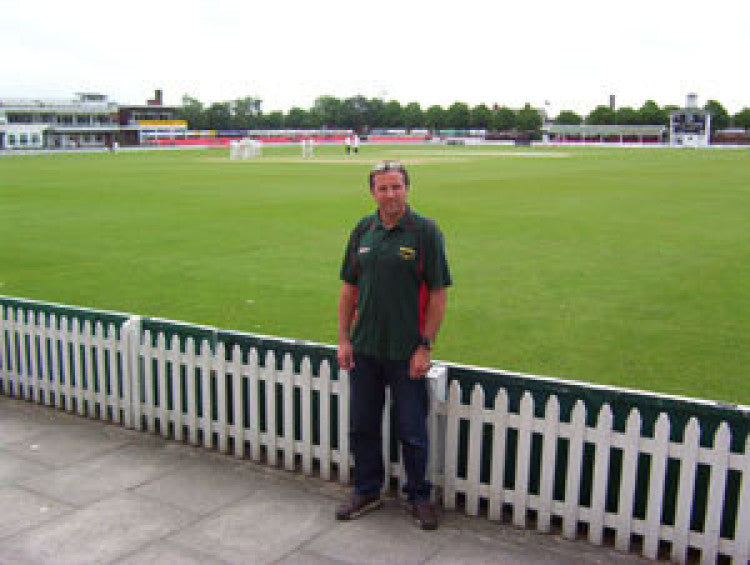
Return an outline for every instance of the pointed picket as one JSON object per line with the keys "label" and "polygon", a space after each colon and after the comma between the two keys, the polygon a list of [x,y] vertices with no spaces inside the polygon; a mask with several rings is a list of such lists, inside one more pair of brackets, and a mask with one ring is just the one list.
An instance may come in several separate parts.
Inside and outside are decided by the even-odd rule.
{"label": "pointed picket", "polygon": [[276,466],[278,461],[277,422],[276,397],[276,384],[277,380],[276,361],[275,353],[270,349],[266,354],[264,367],[261,372],[261,377],[265,383],[266,449],[267,462],[272,466]]}
{"label": "pointed picket", "polygon": [[223,341],[219,341],[216,345],[216,351],[214,361],[217,399],[216,397],[217,413],[217,420],[215,428],[218,438],[218,449],[220,453],[227,454],[229,451],[229,426],[227,405],[226,352],[226,346]]}
{"label": "pointed picket", "polygon": [[626,428],[624,436],[622,471],[619,496],[615,546],[620,551],[629,552],[632,532],[633,506],[635,495],[636,477],[639,454],[640,435],[642,422],[640,412],[633,407],[626,422]]}
{"label": "pointed picket", "polygon": [[110,323],[106,328],[107,338],[105,349],[108,353],[107,357],[103,358],[105,362],[105,379],[108,372],[109,378],[109,391],[111,411],[110,415],[112,420],[123,425],[122,410],[122,404],[120,394],[120,377],[118,367],[118,356],[119,344],[114,323]]}
{"label": "pointed picket", "polygon": [[[59,347],[62,340],[60,331],[58,328],[58,319],[57,315],[53,313],[50,317],[51,361],[53,383],[52,390],[54,394],[55,404],[60,409],[64,408],[62,390],[63,385],[62,380],[63,372],[62,365],[61,352]],[[0,334],[0,347],[2,347],[2,338]]]}
{"label": "pointed picket", "polygon": [[10,395],[11,391],[11,374],[10,370],[11,366],[9,354],[9,336],[8,311],[4,305],[0,303],[0,380],[2,380],[2,388],[0,388],[0,392],[6,395]]}
{"label": "pointed picket", "polygon": [[603,541],[604,518],[609,474],[613,418],[612,410],[609,404],[604,404],[600,410],[594,435],[595,439],[595,452],[589,527],[589,541],[596,545],[601,545]]}
{"label": "pointed picket", "polygon": [[340,370],[338,375],[339,391],[338,399],[339,417],[339,463],[338,467],[339,481],[342,484],[348,484],[350,479],[351,458],[349,437],[350,429],[349,413],[350,409],[350,377],[348,371]]}
{"label": "pointed picket", "polygon": [[283,434],[284,468],[288,471],[295,470],[294,427],[294,364],[291,354],[287,353],[284,357],[281,377],[283,386]]}
{"label": "pointed picket", "polygon": [[35,323],[35,312],[31,311],[27,313],[28,317],[25,323],[25,336],[24,343],[29,345],[24,347],[27,364],[27,374],[29,386],[29,395],[26,397],[30,400],[41,404],[42,398],[40,382],[37,365],[37,349],[36,345],[37,339],[37,329]]}
{"label": "pointed picket", "polygon": [[25,369],[26,365],[24,349],[24,322],[23,324],[24,314],[20,308],[16,310],[15,320],[13,324],[12,339],[13,343],[11,355],[15,357],[16,373],[15,395],[19,398],[29,399],[29,389]]}
{"label": "pointed picket", "polygon": [[450,383],[448,394],[448,401],[446,405],[446,423],[445,458],[443,466],[444,471],[443,506],[447,509],[455,509],[456,503],[456,487],[457,471],[458,449],[458,433],[460,413],[461,392],[459,382],[454,380]]}
{"label": "pointed picket", "polygon": [[191,336],[187,338],[185,346],[186,351],[185,358],[186,394],[186,409],[187,407],[186,419],[188,430],[188,440],[191,445],[199,445],[199,429],[200,425],[198,419],[198,400],[196,396],[197,381],[196,374],[198,367],[195,351],[196,344],[194,338]]}
{"label": "pointed picket", "polygon": [[39,393],[37,396],[37,402],[50,405],[49,381],[47,355],[47,343],[48,337],[44,314],[40,314],[40,318],[39,322],[36,326],[37,340],[38,338],[37,351],[38,365],[37,369],[38,373]]}
{"label": "pointed picket", "polygon": [[74,337],[73,342],[74,348],[73,355],[76,360],[75,365],[77,370],[75,379],[76,383],[76,393],[77,413],[81,416],[85,416],[86,410],[86,379],[91,374],[86,372],[86,361],[90,356],[86,354],[82,355],[82,347],[85,351],[85,340],[82,334],[87,331],[88,321],[81,323],[79,319],[74,319]]}
{"label": "pointed picket", "polygon": [[244,424],[246,416],[245,404],[243,397],[243,386],[242,353],[241,348],[239,344],[235,344],[232,350],[230,371],[232,375],[232,402],[234,422],[233,430],[234,444],[234,454],[236,458],[241,459],[245,457],[245,429]]}
{"label": "pointed picket", "polygon": [[302,470],[305,475],[311,475],[313,470],[312,400],[312,393],[313,379],[311,362],[309,357],[305,356],[302,361],[301,365],[300,380],[300,394],[301,434],[301,456]]}
{"label": "pointed picket", "polygon": [[320,464],[320,476],[325,480],[330,480],[331,472],[330,416],[331,412],[330,406],[331,386],[331,368],[330,364],[327,360],[323,360],[320,365],[319,376],[320,421],[320,452],[319,462]]}
{"label": "pointed picket", "polygon": [[678,563],[686,563],[690,531],[690,525],[695,489],[695,482],[700,442],[700,428],[697,418],[691,417],[687,425],[684,434],[676,507],[675,522],[671,554],[671,559]]}
{"label": "pointed picket", "polygon": [[505,464],[507,455],[506,450],[508,418],[508,396],[505,388],[499,388],[495,398],[492,423],[493,431],[492,464],[490,482],[490,495],[488,515],[489,519],[495,521],[501,521],[504,498],[504,486]]}
{"label": "pointed picket", "polygon": [[567,469],[566,476],[565,498],[563,514],[563,537],[574,540],[577,534],[580,494],[580,484],[582,471],[584,438],[585,434],[586,412],[585,404],[579,399],[575,404],[571,419]]}
{"label": "pointed picket", "polygon": [[710,452],[711,456],[711,471],[708,496],[706,508],[706,520],[704,530],[704,539],[701,554],[701,560],[702,564],[716,563],[718,555],[721,521],[723,511],[731,442],[731,432],[727,422],[722,422],[717,430],[714,440],[713,448]]}
{"label": "pointed picket", "polygon": [[92,327],[91,321],[87,319],[83,325],[83,334],[82,338],[85,372],[85,380],[83,381],[85,389],[84,396],[86,400],[86,415],[90,418],[96,417],[95,394],[95,376],[93,358]]}
{"label": "pointed picket", "polygon": [[741,458],[741,465],[739,469],[741,473],[741,484],[738,505],[738,513],[735,528],[735,533],[733,559],[733,563],[740,564],[750,561],[750,527],[746,527],[750,522],[750,433],[746,438],[744,453],[744,457]]}
{"label": "pointed picket", "polygon": [[654,561],[657,557],[660,537],[664,490],[669,447],[670,427],[670,422],[667,414],[661,412],[656,423],[653,443],[654,447],[651,458],[645,533],[644,538],[643,555]]}
{"label": "pointed picket", "polygon": [[560,404],[556,395],[550,395],[547,401],[545,410],[541,465],[539,502],[537,526],[538,530],[546,533],[550,531],[551,516],[556,467],[557,463],[557,450],[560,416]]}
{"label": "pointed picket", "polygon": [[212,356],[211,345],[207,339],[202,339],[200,345],[199,362],[201,378],[202,432],[202,445],[207,448],[213,448],[213,429],[212,398],[211,375]]}
{"label": "pointed picket", "polygon": [[156,373],[155,378],[158,383],[158,399],[155,399],[155,404],[158,403],[158,408],[155,412],[158,414],[159,426],[159,431],[162,437],[169,438],[169,423],[170,421],[168,407],[167,374],[166,351],[166,337],[164,332],[159,332],[157,336],[157,344],[155,353],[156,361]]}
{"label": "pointed picket", "polygon": [[73,372],[71,369],[71,358],[70,351],[71,345],[69,325],[68,317],[63,315],[60,322],[61,332],[61,338],[62,362],[63,372],[62,376],[64,380],[64,404],[63,408],[69,412],[73,411],[72,395],[73,397],[72,379]]}
{"label": "pointed picket", "polygon": [[516,461],[516,472],[514,489],[513,524],[519,527],[525,527],[528,499],[528,488],[531,453],[531,444],[534,410],[534,403],[532,395],[527,391],[522,397],[520,406],[518,436],[518,445]]}
{"label": "pointed picket", "polygon": [[184,437],[183,426],[183,408],[184,400],[182,395],[181,376],[181,370],[180,341],[179,337],[175,333],[172,337],[168,354],[168,360],[171,365],[171,371],[172,378],[171,383],[172,413],[173,431],[173,438],[178,441],[183,441]]}
{"label": "pointed picket", "polygon": [[99,418],[103,420],[109,420],[109,415],[107,395],[107,377],[105,369],[105,357],[106,343],[104,327],[101,321],[96,321],[95,330],[94,348],[96,352],[96,382],[98,386],[98,391],[94,391],[99,405]]}
{"label": "pointed picket", "polygon": [[466,499],[466,513],[471,516],[477,516],[479,511],[479,498],[482,449],[483,412],[485,399],[482,387],[477,383],[473,388],[470,401],[469,420],[469,440],[467,456]]}
{"label": "pointed picket", "polygon": [[261,423],[260,412],[260,393],[259,395],[260,368],[259,353],[256,347],[250,349],[248,360],[249,379],[248,384],[250,408],[249,409],[250,415],[249,420],[251,448],[251,456],[253,461],[258,462],[261,460],[261,454],[260,427]]}

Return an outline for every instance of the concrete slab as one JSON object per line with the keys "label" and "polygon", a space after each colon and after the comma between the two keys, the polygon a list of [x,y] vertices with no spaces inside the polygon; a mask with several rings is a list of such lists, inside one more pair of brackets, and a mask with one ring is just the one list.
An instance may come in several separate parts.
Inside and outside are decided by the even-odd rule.
{"label": "concrete slab", "polygon": [[16,487],[0,488],[0,539],[7,538],[33,526],[47,522],[59,516],[70,512],[74,508],[61,503]]}
{"label": "concrete slab", "polygon": [[268,563],[276,561],[293,552],[306,542],[333,526],[333,516],[330,511],[330,500],[288,485],[282,485],[255,492],[240,501],[217,512],[169,538],[172,541],[233,563]]}
{"label": "concrete slab", "polygon": [[219,559],[201,552],[184,547],[168,541],[157,541],[134,553],[124,558],[114,561],[112,565],[140,565],[147,564],[170,565],[228,565],[228,562]]}
{"label": "concrete slab", "polygon": [[209,460],[200,459],[187,466],[159,477],[135,489],[138,494],[166,502],[202,515],[207,514],[221,507],[239,500],[263,486],[256,474],[248,473],[246,467],[242,469],[225,459],[220,466]]}
{"label": "concrete slab", "polygon": [[[417,526],[398,501],[388,500],[382,508],[351,522],[339,522],[325,533],[309,543],[305,548],[323,556],[348,563],[377,564],[408,563],[423,563],[443,547],[445,540],[440,530],[434,531],[423,531]],[[327,511],[330,516],[334,515],[335,505],[329,504]]]}
{"label": "concrete slab", "polygon": [[21,485],[31,490],[50,496],[67,503],[79,506],[90,503],[123,490],[135,487],[176,468],[181,464],[182,458],[174,450],[166,448],[169,444],[158,442],[141,442],[125,445],[117,450],[23,481]]}
{"label": "concrete slab", "polygon": [[30,461],[14,453],[6,451],[0,447],[0,484],[7,485],[44,473],[49,472],[52,468],[37,462]]}
{"label": "concrete slab", "polygon": [[194,519],[193,515],[186,511],[130,494],[123,494],[117,497],[102,501],[67,515],[64,520],[58,520],[36,527],[4,540],[0,547],[0,563],[100,564],[139,550],[147,543],[163,537],[181,528]]}
{"label": "concrete slab", "polygon": [[4,449],[21,456],[26,459],[57,468],[61,468],[116,449],[131,441],[124,435],[118,440],[108,436],[105,432],[106,427],[100,423],[96,426],[91,426],[61,422],[62,425],[51,427],[42,433],[14,443],[5,444]]}

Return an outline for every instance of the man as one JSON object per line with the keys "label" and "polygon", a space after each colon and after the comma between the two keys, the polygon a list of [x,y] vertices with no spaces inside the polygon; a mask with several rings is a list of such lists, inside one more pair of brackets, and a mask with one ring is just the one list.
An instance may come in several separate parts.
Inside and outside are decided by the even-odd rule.
{"label": "man", "polygon": [[410,176],[398,161],[383,161],[372,169],[369,179],[371,195],[378,207],[377,212],[362,219],[350,235],[341,271],[342,285],[339,307],[339,346],[337,356],[341,368],[349,370],[351,375],[350,436],[354,460],[354,491],[349,501],[337,509],[337,519],[349,520],[380,506],[380,495],[384,482],[381,429],[386,386],[390,387],[397,418],[397,426],[407,478],[405,489],[409,510],[424,530],[437,528],[436,511],[430,501],[431,484],[426,479],[428,444],[426,421],[428,410],[428,391],[424,376],[430,368],[431,345],[437,334],[444,315],[447,291],[451,279],[445,255],[442,235],[435,223],[412,210],[407,203]]}

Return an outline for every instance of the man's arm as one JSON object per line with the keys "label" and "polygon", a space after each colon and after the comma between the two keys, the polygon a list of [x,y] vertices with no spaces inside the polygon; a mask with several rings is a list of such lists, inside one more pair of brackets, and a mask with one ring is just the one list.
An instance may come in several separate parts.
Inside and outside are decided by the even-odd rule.
{"label": "man's arm", "polygon": [[352,344],[350,340],[351,330],[356,311],[356,305],[358,293],[358,286],[350,283],[344,282],[342,285],[339,304],[339,345],[337,353],[340,368],[350,370],[354,365]]}
{"label": "man's arm", "polygon": [[[431,342],[435,340],[444,316],[447,299],[447,287],[443,287],[438,289],[430,290],[426,309],[425,326],[423,336]],[[410,360],[410,378],[415,379],[423,377],[430,370],[430,350],[420,345],[415,351]]]}

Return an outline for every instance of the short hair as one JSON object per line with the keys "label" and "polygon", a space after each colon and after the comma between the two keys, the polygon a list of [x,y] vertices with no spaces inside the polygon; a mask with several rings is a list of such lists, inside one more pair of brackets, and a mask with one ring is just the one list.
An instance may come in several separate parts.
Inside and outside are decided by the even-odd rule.
{"label": "short hair", "polygon": [[408,189],[410,181],[408,172],[401,162],[397,160],[383,160],[372,167],[372,168],[369,174],[369,184],[371,191],[374,185],[374,179],[376,175],[386,172],[396,171],[401,173],[405,185]]}

